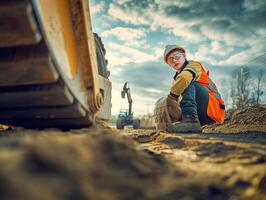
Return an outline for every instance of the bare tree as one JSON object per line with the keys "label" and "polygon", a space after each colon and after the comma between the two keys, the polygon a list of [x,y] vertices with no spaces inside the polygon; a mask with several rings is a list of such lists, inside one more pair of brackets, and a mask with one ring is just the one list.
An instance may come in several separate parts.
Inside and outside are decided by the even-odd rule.
{"label": "bare tree", "polygon": [[229,91],[230,85],[230,84],[227,79],[223,79],[221,82],[224,84],[221,84],[221,94],[226,106],[227,108],[227,106],[230,107],[229,104],[231,94],[230,96],[230,89]]}
{"label": "bare tree", "polygon": [[233,72],[231,76],[232,78],[231,77],[230,88],[230,95],[232,102],[232,108],[236,108],[237,106],[236,104],[237,100],[236,91],[237,83],[235,78],[236,74]]}
{"label": "bare tree", "polygon": [[232,75],[231,86],[231,90],[230,94],[232,99],[232,104],[233,108],[242,108],[248,105],[252,104],[253,101],[251,97],[250,99],[250,85],[251,81],[250,72],[249,68],[243,67],[233,73]]}
{"label": "bare tree", "polygon": [[263,89],[262,85],[264,77],[264,72],[263,70],[259,70],[257,74],[257,80],[255,94],[256,104],[258,105],[260,103],[260,99],[263,94]]}

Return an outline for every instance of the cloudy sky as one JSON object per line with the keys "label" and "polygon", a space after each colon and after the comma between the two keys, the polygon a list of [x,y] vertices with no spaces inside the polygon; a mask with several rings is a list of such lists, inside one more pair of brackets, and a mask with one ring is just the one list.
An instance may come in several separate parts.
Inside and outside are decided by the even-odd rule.
{"label": "cloudy sky", "polygon": [[143,114],[149,112],[153,112],[153,106],[156,100],[160,97],[168,94],[173,79],[172,78],[175,72],[162,62],[162,56],[164,48],[167,44],[177,44],[186,48],[188,59],[195,60],[202,62],[205,68],[209,69],[211,78],[216,82],[219,89],[224,97],[227,98],[229,89],[224,86],[230,83],[230,74],[235,68],[245,66],[253,67],[255,69],[265,69],[266,35],[266,1],[262,0],[145,0],[90,0],[90,6],[93,30],[101,36],[107,51],[108,67],[111,72],[111,80],[113,85],[112,114],[118,114],[120,108],[127,108],[127,101],[121,98],[120,93],[123,86],[124,82],[128,81],[130,86],[133,100],[133,108],[135,114]]}

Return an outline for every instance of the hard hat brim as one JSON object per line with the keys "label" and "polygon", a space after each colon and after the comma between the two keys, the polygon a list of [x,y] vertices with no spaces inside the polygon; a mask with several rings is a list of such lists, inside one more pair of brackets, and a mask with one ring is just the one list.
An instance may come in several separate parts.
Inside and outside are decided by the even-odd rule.
{"label": "hard hat brim", "polygon": [[184,53],[186,53],[185,49],[181,47],[176,47],[171,49],[166,53],[166,55],[164,57],[164,61],[167,65],[167,59],[170,53],[171,53],[176,50],[180,50]]}

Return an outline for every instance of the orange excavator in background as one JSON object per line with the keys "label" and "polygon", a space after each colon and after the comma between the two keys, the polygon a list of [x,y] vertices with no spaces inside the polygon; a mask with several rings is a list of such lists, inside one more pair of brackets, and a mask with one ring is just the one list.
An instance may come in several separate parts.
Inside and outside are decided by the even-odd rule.
{"label": "orange excavator in background", "polygon": [[89,0],[1,0],[0,5],[0,115],[0,124],[33,128],[57,127],[60,128],[78,128],[90,126],[98,119],[107,120],[111,117],[111,83],[109,79],[110,72],[107,69],[107,61],[105,58],[105,49],[99,36],[92,32],[89,4]]}

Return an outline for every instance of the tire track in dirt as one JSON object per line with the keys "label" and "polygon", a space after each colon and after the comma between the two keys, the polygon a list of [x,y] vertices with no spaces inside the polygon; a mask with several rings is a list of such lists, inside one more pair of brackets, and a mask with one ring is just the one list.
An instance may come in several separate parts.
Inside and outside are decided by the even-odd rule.
{"label": "tire track in dirt", "polygon": [[183,174],[188,178],[195,181],[199,180],[207,186],[205,187],[210,187],[212,184],[229,189],[234,194],[239,194],[231,196],[234,199],[263,199],[266,195],[265,190],[266,185],[265,181],[266,175],[266,134],[260,133],[243,135],[213,134],[169,134],[152,130],[138,130],[138,131],[128,129],[122,132],[140,143],[139,149],[150,151],[155,154],[162,155],[171,163]]}

